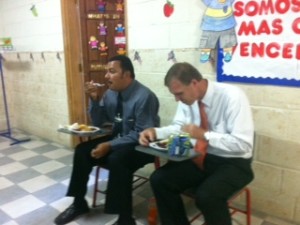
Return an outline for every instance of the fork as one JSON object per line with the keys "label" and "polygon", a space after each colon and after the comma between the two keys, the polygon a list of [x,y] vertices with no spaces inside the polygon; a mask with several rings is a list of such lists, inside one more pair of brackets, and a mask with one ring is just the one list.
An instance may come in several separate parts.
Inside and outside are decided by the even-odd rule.
{"label": "fork", "polygon": [[98,87],[102,87],[106,85],[104,84],[98,83],[94,83],[92,84]]}

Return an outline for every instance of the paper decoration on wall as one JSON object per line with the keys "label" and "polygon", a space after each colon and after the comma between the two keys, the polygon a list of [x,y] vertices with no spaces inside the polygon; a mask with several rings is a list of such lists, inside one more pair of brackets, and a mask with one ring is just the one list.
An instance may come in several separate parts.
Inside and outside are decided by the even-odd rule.
{"label": "paper decoration on wall", "polygon": [[123,12],[124,11],[124,7],[123,0],[117,0],[116,7],[116,11],[121,12]]}
{"label": "paper decoration on wall", "polygon": [[169,17],[173,14],[174,10],[174,4],[170,2],[172,1],[167,0],[167,1],[164,5],[163,10],[163,14],[164,12],[165,17]]}
{"label": "paper decoration on wall", "polygon": [[139,52],[135,51],[134,53],[134,57],[133,61],[138,61],[141,65],[142,61],[142,60],[139,54]]}
{"label": "paper decoration on wall", "polygon": [[34,60],[33,53],[30,53],[30,58],[33,62]]}
{"label": "paper decoration on wall", "polygon": [[125,48],[121,47],[119,47],[117,51],[117,54],[120,55],[125,55],[126,53],[126,52]]}
{"label": "paper decoration on wall", "polygon": [[44,52],[41,52],[41,57],[45,63],[46,60],[45,57]]}
{"label": "paper decoration on wall", "polygon": [[3,51],[8,50],[13,50],[13,48],[12,41],[10,37],[2,37],[4,38],[0,38],[0,50],[5,50]]}
{"label": "paper decoration on wall", "polygon": [[116,35],[114,40],[114,44],[118,46],[120,48],[124,48],[125,50],[126,44],[126,37],[124,31],[125,31],[125,27],[123,27],[123,25],[120,21],[115,28],[117,34]]}
{"label": "paper decoration on wall", "polygon": [[168,55],[168,59],[166,60],[170,61],[170,60],[174,63],[176,63],[177,62],[174,51],[173,50],[169,52]]}
{"label": "paper decoration on wall", "polygon": [[100,56],[107,56],[107,53],[108,47],[107,47],[105,42],[100,42],[99,50],[100,52]]}
{"label": "paper decoration on wall", "polygon": [[225,0],[221,1],[217,0],[202,0],[206,7],[207,7],[203,15],[201,24],[202,34],[200,42],[200,47],[201,51],[200,56],[200,62],[205,63],[209,61],[211,56],[210,55],[212,49],[217,49],[218,40],[220,42],[220,46],[223,50],[224,56],[224,61],[229,62],[231,61],[235,46],[237,45],[237,39],[235,31],[236,21],[234,16],[233,7],[232,7],[234,0]]}
{"label": "paper decoration on wall", "polygon": [[115,38],[115,42],[114,43],[120,47],[121,46],[125,47],[126,43],[126,37],[124,36],[116,36]]}
{"label": "paper decoration on wall", "polygon": [[123,27],[122,23],[119,22],[115,28],[116,31],[118,36],[124,36],[125,27]]}
{"label": "paper decoration on wall", "polygon": [[30,9],[33,16],[37,17],[38,16],[38,12],[36,7],[37,6],[33,5],[32,6]]}
{"label": "paper decoration on wall", "polygon": [[98,0],[97,4],[98,8],[98,10],[100,13],[104,13],[106,9],[106,2],[103,0]]}
{"label": "paper decoration on wall", "polygon": [[57,52],[56,57],[61,63],[61,61],[62,59],[59,52]]}
{"label": "paper decoration on wall", "polygon": [[93,50],[97,50],[98,49],[98,45],[99,41],[97,40],[95,36],[90,36],[89,44],[91,49]]}
{"label": "paper decoration on wall", "polygon": [[97,28],[99,31],[99,35],[102,36],[108,35],[107,34],[107,26],[105,26],[103,21],[101,21],[100,20],[99,25]]}

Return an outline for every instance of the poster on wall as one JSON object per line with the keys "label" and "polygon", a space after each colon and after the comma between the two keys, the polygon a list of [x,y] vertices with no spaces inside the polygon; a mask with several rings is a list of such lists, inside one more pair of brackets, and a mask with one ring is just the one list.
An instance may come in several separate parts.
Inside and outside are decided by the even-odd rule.
{"label": "poster on wall", "polygon": [[224,52],[224,48],[218,47],[217,76],[217,80],[221,82],[226,81],[234,82],[251,83],[275,85],[300,87],[300,0],[241,0],[239,1],[235,0],[233,4],[234,15],[236,22],[235,31],[237,39],[237,44],[233,49],[231,58],[228,61]]}

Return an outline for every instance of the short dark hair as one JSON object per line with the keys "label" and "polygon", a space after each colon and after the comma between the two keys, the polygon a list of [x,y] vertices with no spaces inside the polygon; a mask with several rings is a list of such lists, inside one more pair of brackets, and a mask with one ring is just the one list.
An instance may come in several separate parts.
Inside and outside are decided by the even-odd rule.
{"label": "short dark hair", "polygon": [[202,75],[201,74],[195,67],[188,63],[184,62],[180,63],[176,63],[173,65],[171,67],[168,71],[165,77],[164,82],[165,86],[169,86],[172,79],[176,79],[186,85],[190,84],[193,79],[195,79],[199,81],[203,79]]}
{"label": "short dark hair", "polygon": [[135,74],[133,65],[129,57],[128,57],[124,55],[118,55],[111,57],[108,61],[108,62],[115,61],[120,61],[120,65],[123,71],[128,71],[131,73],[131,77],[134,79],[135,79]]}

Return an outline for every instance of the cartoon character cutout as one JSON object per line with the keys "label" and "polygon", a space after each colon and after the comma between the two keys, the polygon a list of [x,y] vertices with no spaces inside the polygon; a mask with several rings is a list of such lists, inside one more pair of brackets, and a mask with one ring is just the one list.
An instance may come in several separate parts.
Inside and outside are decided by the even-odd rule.
{"label": "cartoon character cutout", "polygon": [[122,47],[119,47],[117,51],[117,54],[120,55],[125,55],[126,54],[126,50]]}
{"label": "cartoon character cutout", "polygon": [[116,11],[121,12],[123,12],[124,11],[124,7],[123,0],[117,0],[116,7]]}
{"label": "cartoon character cutout", "polygon": [[206,7],[207,7],[203,15],[201,27],[202,31],[202,34],[200,42],[200,47],[201,51],[200,56],[200,62],[204,63],[209,61],[211,57],[211,50],[215,50],[218,40],[222,49],[223,49],[224,59],[225,62],[230,62],[232,58],[233,51],[237,43],[237,39],[235,30],[236,22],[234,15],[233,9],[232,5],[235,0],[202,0]]}
{"label": "cartoon character cutout", "polygon": [[97,50],[98,49],[98,45],[99,41],[97,40],[95,36],[90,36],[89,44],[91,49],[93,50]]}
{"label": "cartoon character cutout", "polygon": [[125,27],[123,27],[122,23],[118,23],[116,27],[115,28],[116,31],[118,36],[124,36]]}
{"label": "cartoon character cutout", "polygon": [[99,24],[99,26],[97,26],[98,31],[99,29],[99,34],[100,36],[104,36],[107,35],[107,26],[105,26],[103,21],[100,21]]}
{"label": "cartoon character cutout", "polygon": [[105,42],[100,42],[99,50],[100,52],[100,56],[106,56],[107,54],[108,47],[106,46]]}
{"label": "cartoon character cutout", "polygon": [[104,13],[106,8],[106,2],[103,0],[98,0],[97,4],[98,8],[98,10],[100,13]]}

